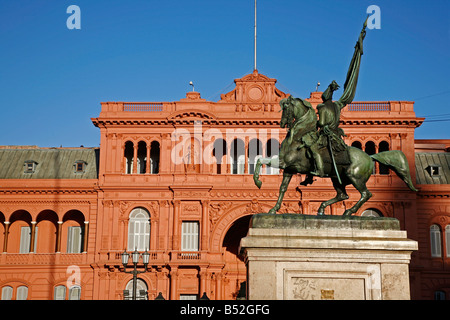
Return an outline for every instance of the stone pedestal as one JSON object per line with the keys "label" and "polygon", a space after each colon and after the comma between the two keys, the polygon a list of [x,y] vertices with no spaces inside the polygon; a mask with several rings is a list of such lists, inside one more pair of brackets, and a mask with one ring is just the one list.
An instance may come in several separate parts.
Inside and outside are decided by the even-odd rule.
{"label": "stone pedestal", "polygon": [[317,300],[324,299],[347,300],[399,300],[410,299],[409,274],[408,268],[412,251],[419,249],[417,242],[406,238],[406,231],[400,231],[399,220],[391,218],[324,216],[313,216],[294,214],[271,215],[267,214],[253,215],[247,236],[241,240],[241,252],[244,256],[247,266],[247,298],[251,300]]}

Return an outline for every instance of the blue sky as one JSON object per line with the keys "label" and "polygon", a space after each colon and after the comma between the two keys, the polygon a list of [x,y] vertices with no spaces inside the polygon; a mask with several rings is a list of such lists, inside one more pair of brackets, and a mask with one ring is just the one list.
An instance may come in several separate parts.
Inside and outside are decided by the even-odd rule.
{"label": "blue sky", "polygon": [[[178,1],[128,0],[0,0],[0,145],[37,145],[43,147],[99,146],[99,130],[92,125],[90,118],[99,116],[101,101],[173,101],[181,99],[190,90],[189,81],[194,81],[196,90],[205,98],[214,101],[233,88],[233,80],[251,72],[253,68],[253,0],[200,0]],[[378,5],[381,10],[381,29],[368,30],[355,101],[372,100],[401,100],[416,101],[415,109],[417,116],[428,116],[427,120],[416,132],[416,138],[450,138],[450,53],[450,0],[415,1],[411,0],[332,0],[310,1],[288,0],[258,0],[258,71],[277,80],[279,89],[306,99],[320,80],[323,88],[333,80],[343,85],[354,47],[369,5]],[[69,30],[66,25],[68,5],[79,5],[81,12],[81,30]]]}

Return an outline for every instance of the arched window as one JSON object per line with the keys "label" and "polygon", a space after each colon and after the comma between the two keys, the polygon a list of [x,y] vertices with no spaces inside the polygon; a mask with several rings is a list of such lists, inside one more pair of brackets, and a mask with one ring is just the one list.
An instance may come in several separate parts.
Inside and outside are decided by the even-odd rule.
{"label": "arched window", "polygon": [[[9,229],[8,241],[8,245],[7,252],[12,253],[29,253],[30,251],[34,251],[35,247],[31,250],[31,240],[32,236],[31,232],[32,228],[32,220],[31,216],[27,211],[23,210],[19,210],[14,212],[10,218],[11,223]],[[36,229],[35,231],[35,237],[37,234]]]}
{"label": "arched window", "polygon": [[78,285],[74,285],[69,288],[69,300],[80,300],[81,294],[81,287]]}
{"label": "arched window", "polygon": [[377,210],[375,209],[368,209],[364,211],[361,215],[361,216],[370,217],[380,217],[384,216]]}
{"label": "arched window", "polygon": [[446,295],[444,291],[440,290],[434,292],[434,300],[446,300]]}
{"label": "arched window", "polygon": [[150,158],[150,173],[153,174],[157,174],[159,173],[160,155],[160,145],[158,141],[154,141],[151,143]]}
{"label": "arched window", "polygon": [[129,217],[128,238],[128,250],[133,252],[136,248],[139,251],[144,251],[149,249],[150,245],[150,216],[147,210],[140,208],[136,208],[131,212]]}
{"label": "arched window", "polygon": [[1,301],[2,300],[12,300],[13,290],[14,289],[10,286],[4,286],[2,289]]}
{"label": "arched window", "polygon": [[[56,248],[57,232],[58,229],[57,224],[58,218],[57,214],[53,211],[49,210],[45,210],[38,214],[37,221],[36,230],[35,241],[36,251],[34,252],[41,253],[52,253],[56,252]],[[39,232],[39,237],[36,231],[38,228]]]}
{"label": "arched window", "polygon": [[216,172],[217,174],[226,173],[226,169],[222,170],[222,165],[225,163],[222,163],[224,157],[227,153],[227,145],[225,140],[221,139],[218,139],[214,141],[212,156],[216,158]]}
{"label": "arched window", "polygon": [[234,139],[231,146],[230,162],[232,166],[231,171],[232,174],[242,174],[244,173],[245,161],[245,143],[240,139]]}
{"label": "arched window", "polygon": [[[364,150],[368,155],[372,155],[376,153],[375,143],[371,141],[367,141],[365,145],[365,150]],[[376,163],[373,167],[373,172],[371,173],[375,174],[376,172]]]}
{"label": "arched window", "polygon": [[441,257],[441,231],[439,226],[435,224],[430,227],[430,236],[431,252],[431,256],[434,257]]}
{"label": "arched window", "polygon": [[63,285],[59,285],[55,287],[54,292],[54,300],[65,300],[66,294],[66,287]]}
{"label": "arched window", "polygon": [[[146,282],[143,280],[138,278],[137,280],[136,287],[136,300],[148,300],[147,293],[148,288]],[[127,284],[125,290],[130,300],[131,299],[133,298],[133,280],[130,280]]]}
{"label": "arched window", "polygon": [[84,215],[81,211],[75,210],[70,210],[65,214],[63,218],[62,235],[61,234],[62,242],[62,248],[66,248],[66,253],[71,253],[76,254],[81,253],[86,250],[85,237],[85,219]]}
{"label": "arched window", "polygon": [[144,141],[140,141],[138,144],[137,157],[137,173],[140,174],[145,174],[146,172],[147,158],[147,146],[145,142]]}
{"label": "arched window", "polygon": [[[266,157],[276,159],[278,158],[280,149],[280,145],[278,140],[271,138],[273,139],[269,139],[266,145]],[[272,167],[268,166],[266,166],[266,174],[270,174],[275,175],[279,174],[279,168]]]}
{"label": "arched window", "polygon": [[361,142],[357,141],[354,141],[351,145],[351,146],[359,149],[362,150],[362,146]]}
{"label": "arched window", "polygon": [[249,141],[248,150],[248,173],[253,174],[255,169],[256,161],[257,163],[258,158],[262,157],[262,144],[260,140],[256,139],[253,139]]}
{"label": "arched window", "polygon": [[19,286],[17,289],[17,293],[16,300],[27,300],[28,296],[28,287],[24,286]]}
{"label": "arched window", "polygon": [[133,173],[133,165],[134,151],[134,147],[133,142],[129,141],[128,140],[125,144],[124,154],[125,166],[125,172],[126,174],[130,174]]}
{"label": "arched window", "polygon": [[[381,141],[379,145],[379,149],[378,152],[390,151],[389,150],[389,143],[385,141]],[[379,164],[379,173],[383,175],[388,175],[389,173],[389,168],[386,166],[380,163]]]}

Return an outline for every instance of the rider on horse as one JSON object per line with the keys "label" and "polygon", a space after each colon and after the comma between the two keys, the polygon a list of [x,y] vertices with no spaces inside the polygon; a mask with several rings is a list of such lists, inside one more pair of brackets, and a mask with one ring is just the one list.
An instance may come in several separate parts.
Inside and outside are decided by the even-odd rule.
{"label": "rider on horse", "polygon": [[339,89],[339,85],[334,81],[331,83],[322,95],[322,99],[323,103],[318,105],[317,108],[319,115],[319,120],[317,125],[319,130],[319,136],[317,140],[307,146],[311,154],[314,159],[316,170],[307,175],[306,180],[301,183],[303,185],[312,184],[314,175],[322,177],[325,177],[322,155],[320,150],[327,146],[336,172],[336,163],[334,159],[334,154],[338,153],[347,149],[348,147],[343,140],[341,136],[345,136],[344,131],[339,127],[339,123],[341,111],[346,105],[352,102],[355,95],[361,59],[363,52],[363,40],[366,34],[367,18],[355,47],[355,51],[351,61],[344,86],[344,92],[340,99],[334,102],[332,101],[333,92]]}
{"label": "rider on horse", "polygon": [[316,167],[316,171],[310,173],[313,175],[317,175],[324,178],[324,174],[323,159],[319,150],[329,146],[329,140],[332,149],[328,151],[336,153],[345,150],[347,147],[341,136],[345,136],[344,131],[339,127],[339,123],[341,110],[345,105],[343,105],[338,101],[333,103],[332,98],[333,92],[340,88],[334,80],[328,87],[322,95],[323,103],[318,105],[317,108],[319,115],[319,120],[317,125],[319,129],[319,139],[309,146],[311,152],[314,158]]}

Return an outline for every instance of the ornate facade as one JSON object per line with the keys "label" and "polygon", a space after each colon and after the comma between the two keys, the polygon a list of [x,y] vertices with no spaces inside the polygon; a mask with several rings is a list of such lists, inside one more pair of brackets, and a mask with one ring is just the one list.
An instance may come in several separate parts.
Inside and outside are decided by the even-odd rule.
{"label": "ornate facade", "polygon": [[[184,299],[199,298],[204,292],[211,299],[237,299],[245,292],[246,268],[238,253],[240,240],[246,233],[250,216],[255,213],[266,212],[275,204],[282,176],[274,168],[263,168],[261,190],[254,186],[252,175],[257,158],[275,156],[286,133],[280,126],[279,101],[289,95],[276,88],[276,80],[255,72],[235,81],[235,89],[223,95],[218,102],[207,101],[197,92],[188,92],[181,101],[150,103],[128,102],[102,102],[100,115],[91,121],[100,129],[100,148],[71,148],[3,147],[0,151],[0,242],[4,246],[0,258],[0,287],[4,299],[124,299],[131,288],[131,275],[123,272],[121,257],[122,251],[150,252],[147,272],[139,275],[138,287],[141,298],[155,299],[160,291],[165,299]],[[387,150],[402,150],[408,158],[413,180],[420,190],[417,194],[410,191],[396,175],[378,164],[367,186],[374,195],[357,214],[397,217],[410,238],[419,241],[419,251],[413,255],[411,266],[411,290],[413,299],[431,299],[450,295],[450,276],[446,245],[450,221],[449,180],[426,181],[423,170],[440,170],[440,176],[450,177],[447,167],[441,161],[428,169],[416,164],[421,155],[415,150],[414,130],[425,120],[414,115],[413,102],[399,101],[355,102],[343,109],[340,123],[347,135],[346,142],[371,154]],[[299,185],[304,177],[300,175],[293,178],[279,213],[315,214],[321,202],[335,196],[329,180],[317,178],[313,185],[306,187]],[[349,200],[328,207],[326,214],[340,215],[350,205],[359,199],[359,192],[349,187]],[[440,153],[443,161],[448,161],[449,141],[445,140],[432,150],[421,150],[423,154]],[[313,92],[308,100],[315,106],[321,102],[321,92]],[[431,141],[422,141],[422,149],[437,143]]]}

